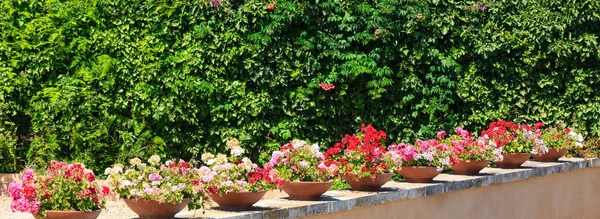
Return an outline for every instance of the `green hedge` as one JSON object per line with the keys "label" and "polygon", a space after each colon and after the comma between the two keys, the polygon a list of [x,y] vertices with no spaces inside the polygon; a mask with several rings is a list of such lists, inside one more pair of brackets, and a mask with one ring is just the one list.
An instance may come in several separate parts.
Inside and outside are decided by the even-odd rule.
{"label": "green hedge", "polygon": [[[463,126],[471,130],[479,130],[489,122],[499,118],[521,122],[543,121],[549,123],[561,121],[580,129],[588,136],[600,134],[600,0],[565,1],[561,0],[516,1],[502,0],[483,3],[459,0],[278,0],[274,11],[267,10],[268,0],[225,0],[213,8],[208,0],[3,0],[0,6],[0,172],[14,172],[26,165],[44,164],[52,159],[84,161],[97,172],[116,161],[135,156],[146,157],[155,153],[165,156],[196,160],[203,151],[223,151],[226,139],[238,137],[256,160],[291,138],[303,138],[328,146],[363,123],[370,123],[387,132],[391,142],[406,141],[419,137],[431,137],[437,130]],[[321,82],[335,84],[335,89],[327,91],[318,87]]]}

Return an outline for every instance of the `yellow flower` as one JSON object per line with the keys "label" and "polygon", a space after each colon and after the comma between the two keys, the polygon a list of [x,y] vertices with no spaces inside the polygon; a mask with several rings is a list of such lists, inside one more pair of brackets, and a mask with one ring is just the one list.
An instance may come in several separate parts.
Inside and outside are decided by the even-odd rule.
{"label": "yellow flower", "polygon": [[205,153],[201,155],[201,160],[206,163],[209,160],[214,158],[214,155],[210,153]]}
{"label": "yellow flower", "polygon": [[149,158],[148,163],[149,163],[153,165],[159,165],[160,163],[160,156],[156,155],[153,155]]}
{"label": "yellow flower", "polygon": [[130,164],[134,166],[140,165],[142,163],[140,159],[136,157],[137,158],[134,158],[130,160]]}
{"label": "yellow flower", "polygon": [[116,163],[112,169],[113,173],[120,174],[118,173],[122,173],[124,166],[121,164],[117,163],[117,165]]}
{"label": "yellow flower", "polygon": [[105,175],[112,175],[113,174],[113,170],[110,168],[106,168],[104,172]]}
{"label": "yellow flower", "polygon": [[233,157],[238,157],[242,155],[244,153],[244,149],[238,146],[235,146],[231,148],[231,155],[235,156]]}
{"label": "yellow flower", "polygon": [[230,149],[232,149],[236,147],[239,147],[240,141],[239,143],[238,139],[234,138],[226,142],[227,147]]}
{"label": "yellow flower", "polygon": [[222,154],[218,154],[214,160],[214,163],[217,164],[223,164],[227,163],[227,156]]}

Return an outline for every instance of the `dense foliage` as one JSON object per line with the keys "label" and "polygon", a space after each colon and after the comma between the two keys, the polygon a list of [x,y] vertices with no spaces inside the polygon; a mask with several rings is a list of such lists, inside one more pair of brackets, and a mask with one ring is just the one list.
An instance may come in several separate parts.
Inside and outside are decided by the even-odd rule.
{"label": "dense foliage", "polygon": [[459,126],[472,130],[481,130],[491,121],[499,118],[517,122],[541,121],[550,124],[560,121],[589,135],[600,134],[600,11],[600,0],[565,1],[561,0],[527,1],[498,0],[485,3],[460,0],[230,0],[2,0],[0,6],[0,172],[20,171],[26,162],[41,165],[52,159],[81,161],[96,171],[134,157],[147,157],[154,154],[198,160],[203,152],[223,152],[226,139],[238,137],[253,158],[261,157],[263,163],[279,145],[295,138],[310,139],[326,147],[362,123],[371,123],[388,134],[388,143],[412,140],[416,138],[433,136],[437,130],[447,130]]}

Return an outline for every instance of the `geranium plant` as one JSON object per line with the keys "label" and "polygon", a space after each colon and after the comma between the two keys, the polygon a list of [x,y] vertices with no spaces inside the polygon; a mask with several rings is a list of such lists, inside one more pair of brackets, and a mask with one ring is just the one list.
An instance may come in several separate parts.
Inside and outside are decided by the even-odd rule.
{"label": "geranium plant", "polygon": [[204,191],[203,186],[198,179],[200,176],[198,170],[191,167],[190,163],[183,160],[176,161],[170,160],[161,163],[161,159],[159,155],[154,155],[149,158],[147,163],[142,162],[139,158],[133,158],[126,167],[121,164],[116,164],[111,168],[107,168],[104,173],[108,175],[106,182],[110,187],[114,188],[115,192],[122,198],[157,201],[160,203],[180,203],[186,198],[190,198],[189,209],[197,209],[203,206]]}
{"label": "geranium plant", "polygon": [[490,140],[488,136],[475,137],[469,132],[461,127],[457,127],[455,130],[456,133],[449,136],[448,137],[445,131],[441,131],[437,133],[436,137],[445,144],[450,146],[452,156],[450,161],[452,163],[456,163],[460,161],[466,162],[477,161],[500,161],[503,159],[502,152],[502,147],[497,146],[495,142]]}
{"label": "geranium plant", "polygon": [[392,152],[399,155],[402,161],[402,166],[413,166],[436,167],[439,169],[449,167],[450,163],[451,156],[450,147],[436,139],[422,140],[418,139],[414,145],[402,143],[395,145],[390,146],[389,149]]}
{"label": "geranium plant", "polygon": [[57,161],[52,161],[45,171],[36,173],[33,169],[27,169],[21,174],[21,183],[13,182],[9,185],[8,191],[12,199],[10,207],[13,212],[18,211],[46,217],[47,211],[51,210],[60,211],[92,211],[104,208],[106,200],[112,196],[111,190],[105,186],[100,186],[95,180],[95,176],[93,172],[80,163],[75,163],[71,164]]}
{"label": "geranium plant", "polygon": [[316,144],[310,145],[306,142],[301,140],[294,140],[289,143],[281,146],[279,151],[274,151],[270,161],[266,164],[266,168],[275,168],[280,179],[287,181],[321,182],[325,182],[331,180],[337,173],[339,167],[339,163],[334,161],[325,161],[325,157],[320,151],[320,147]]}
{"label": "geranium plant", "polygon": [[364,177],[368,177],[374,174],[387,173],[398,166],[399,156],[393,153],[389,153],[385,147],[386,133],[383,131],[379,131],[370,125],[366,125],[362,124],[360,131],[357,135],[345,135],[341,142],[337,142],[333,147],[326,151],[325,158],[339,163],[339,174],[345,174],[349,173]]}
{"label": "geranium plant", "polygon": [[202,161],[209,166],[204,166],[199,169],[203,176],[201,179],[208,191],[214,194],[224,194],[236,192],[249,192],[266,191],[274,189],[284,181],[279,179],[275,170],[268,168],[261,168],[246,157],[242,157],[244,150],[239,144],[238,140],[234,138],[228,141],[227,144],[231,154],[229,157],[223,154],[214,155],[210,153],[202,154]]}
{"label": "geranium plant", "polygon": [[[545,144],[548,148],[567,149],[575,147],[579,147],[579,148],[583,147],[583,143],[584,139],[582,135],[577,133],[571,128],[563,128],[552,127],[548,128],[543,128],[540,138],[544,140]],[[540,122],[535,125],[538,129],[544,126],[544,124]]]}
{"label": "geranium plant", "polygon": [[549,151],[544,142],[540,137],[541,133],[540,127],[536,126],[532,127],[528,125],[509,122],[503,120],[499,120],[489,124],[489,128],[482,131],[481,136],[486,136],[495,143],[498,147],[502,147],[504,153],[520,153],[543,154]]}

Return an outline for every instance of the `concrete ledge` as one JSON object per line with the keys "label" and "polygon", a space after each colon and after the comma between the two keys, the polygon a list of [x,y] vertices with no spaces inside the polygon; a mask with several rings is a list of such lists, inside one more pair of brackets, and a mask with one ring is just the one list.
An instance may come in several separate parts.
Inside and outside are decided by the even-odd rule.
{"label": "concrete ledge", "polygon": [[297,218],[339,212],[391,202],[446,193],[454,191],[512,182],[547,175],[600,166],[600,160],[596,159],[568,158],[563,158],[558,162],[551,162],[547,163],[528,161],[519,169],[486,168],[477,176],[465,176],[450,174],[441,174],[435,178],[435,183],[421,183],[389,182],[385,184],[380,192],[362,192],[347,190],[327,191],[321,201],[293,201],[286,198],[274,199],[263,199],[256,204],[253,211],[239,212],[229,212],[221,211],[216,208],[207,210],[204,214],[200,211],[189,211],[180,213],[176,217],[185,218],[212,219],[212,218],[245,219],[272,218]]}

